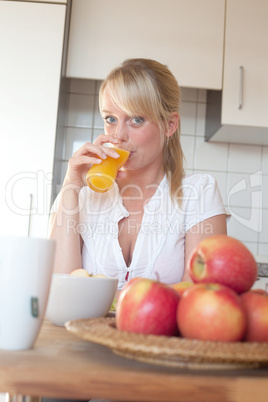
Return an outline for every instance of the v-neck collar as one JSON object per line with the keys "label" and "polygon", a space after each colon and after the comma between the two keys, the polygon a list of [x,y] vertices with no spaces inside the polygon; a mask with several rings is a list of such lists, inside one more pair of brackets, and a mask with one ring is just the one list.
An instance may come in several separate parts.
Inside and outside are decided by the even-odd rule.
{"label": "v-neck collar", "polygon": [[[130,265],[128,267],[125,261],[118,237],[119,231],[119,221],[125,217],[129,217],[129,213],[126,207],[125,207],[117,184],[115,184],[114,189],[119,201],[112,221],[117,223],[117,236],[116,240],[118,244],[117,245],[119,251],[118,256],[119,262],[122,267],[123,264],[127,272],[131,272],[134,268],[137,262],[137,252],[140,248],[139,246],[143,241],[145,234],[140,229],[137,236],[133,251],[132,258]],[[165,174],[154,194],[144,207],[144,211],[142,219],[141,226],[146,222],[148,213],[151,213],[157,210],[159,204],[160,198],[169,188],[168,181]]]}

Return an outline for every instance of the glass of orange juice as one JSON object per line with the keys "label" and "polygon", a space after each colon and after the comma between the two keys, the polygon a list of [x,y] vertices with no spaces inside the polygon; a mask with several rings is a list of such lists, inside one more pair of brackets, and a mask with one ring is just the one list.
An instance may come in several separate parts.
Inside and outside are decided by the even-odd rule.
{"label": "glass of orange juice", "polygon": [[119,169],[124,165],[127,160],[129,156],[129,151],[113,147],[114,150],[120,155],[119,158],[115,159],[109,156],[105,159],[99,164],[95,164],[91,167],[87,173],[86,180],[89,187],[94,191],[102,193],[108,191],[113,185]]}

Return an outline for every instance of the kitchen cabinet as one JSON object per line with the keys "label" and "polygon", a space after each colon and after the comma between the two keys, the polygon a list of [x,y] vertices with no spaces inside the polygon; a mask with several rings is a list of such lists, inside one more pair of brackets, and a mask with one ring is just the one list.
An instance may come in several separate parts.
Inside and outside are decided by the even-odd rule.
{"label": "kitchen cabinet", "polygon": [[62,60],[66,10],[66,4],[58,4],[6,1],[0,1],[0,52],[1,56],[0,71],[0,124],[1,146],[1,161],[0,184],[2,189],[0,203],[1,218],[0,229],[1,234],[31,235],[46,238],[50,203],[51,189],[59,94]]}
{"label": "kitchen cabinet", "polygon": [[[45,0],[47,4],[48,3],[67,4],[67,0]],[[26,0],[29,2],[44,3],[44,0]],[[16,0],[19,1],[26,1],[24,0]],[[10,0],[12,1],[14,0]]]}
{"label": "kitchen cabinet", "polygon": [[222,109],[222,123],[262,127],[268,127],[268,60],[268,2],[265,0],[258,0],[254,1],[248,0],[229,0],[227,3],[226,26],[225,47],[224,78],[223,96]]}
{"label": "kitchen cabinet", "polygon": [[180,85],[185,87],[222,89],[222,81],[225,4],[225,0],[128,0],[104,0],[100,1],[90,0],[73,0],[67,64],[67,77],[103,80],[109,71],[127,58],[140,57],[155,59],[167,65],[175,75]]}
{"label": "kitchen cabinet", "polygon": [[[227,0],[226,15],[225,50],[223,84],[222,94],[216,95],[208,92],[208,111],[215,124],[215,109],[217,109],[218,131],[210,139],[214,141],[222,141],[261,144],[268,144],[268,74],[268,27],[267,23],[268,17],[268,2],[264,0]],[[208,137],[215,133],[209,132]]]}

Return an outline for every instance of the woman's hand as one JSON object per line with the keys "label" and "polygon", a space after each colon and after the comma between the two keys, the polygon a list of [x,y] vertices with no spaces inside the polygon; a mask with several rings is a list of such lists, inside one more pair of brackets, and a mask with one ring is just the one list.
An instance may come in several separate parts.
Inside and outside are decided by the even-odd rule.
{"label": "woman's hand", "polygon": [[116,144],[119,142],[112,136],[102,134],[98,137],[94,143],[86,143],[76,151],[70,159],[68,165],[67,172],[64,181],[64,185],[73,185],[77,188],[81,188],[86,185],[86,176],[87,172],[93,164],[100,164],[104,158],[105,160],[109,156],[116,158],[118,158],[119,154],[111,148],[110,148],[102,144],[109,143]]}

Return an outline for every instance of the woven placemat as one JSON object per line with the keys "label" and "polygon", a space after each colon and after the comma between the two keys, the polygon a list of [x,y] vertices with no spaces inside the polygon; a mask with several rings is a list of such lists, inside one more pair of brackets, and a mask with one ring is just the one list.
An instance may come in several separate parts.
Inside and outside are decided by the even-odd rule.
{"label": "woven placemat", "polygon": [[136,334],[117,330],[115,324],[115,318],[105,317],[104,318],[84,319],[70,321],[65,324],[66,329],[73,334],[85,340],[97,343],[108,347],[115,353],[125,357],[149,363],[167,366],[180,367],[194,369],[222,369],[226,370],[264,367],[268,366],[268,343],[260,343],[238,342],[233,343],[225,342],[216,342],[193,340],[177,337],[172,337]]}

